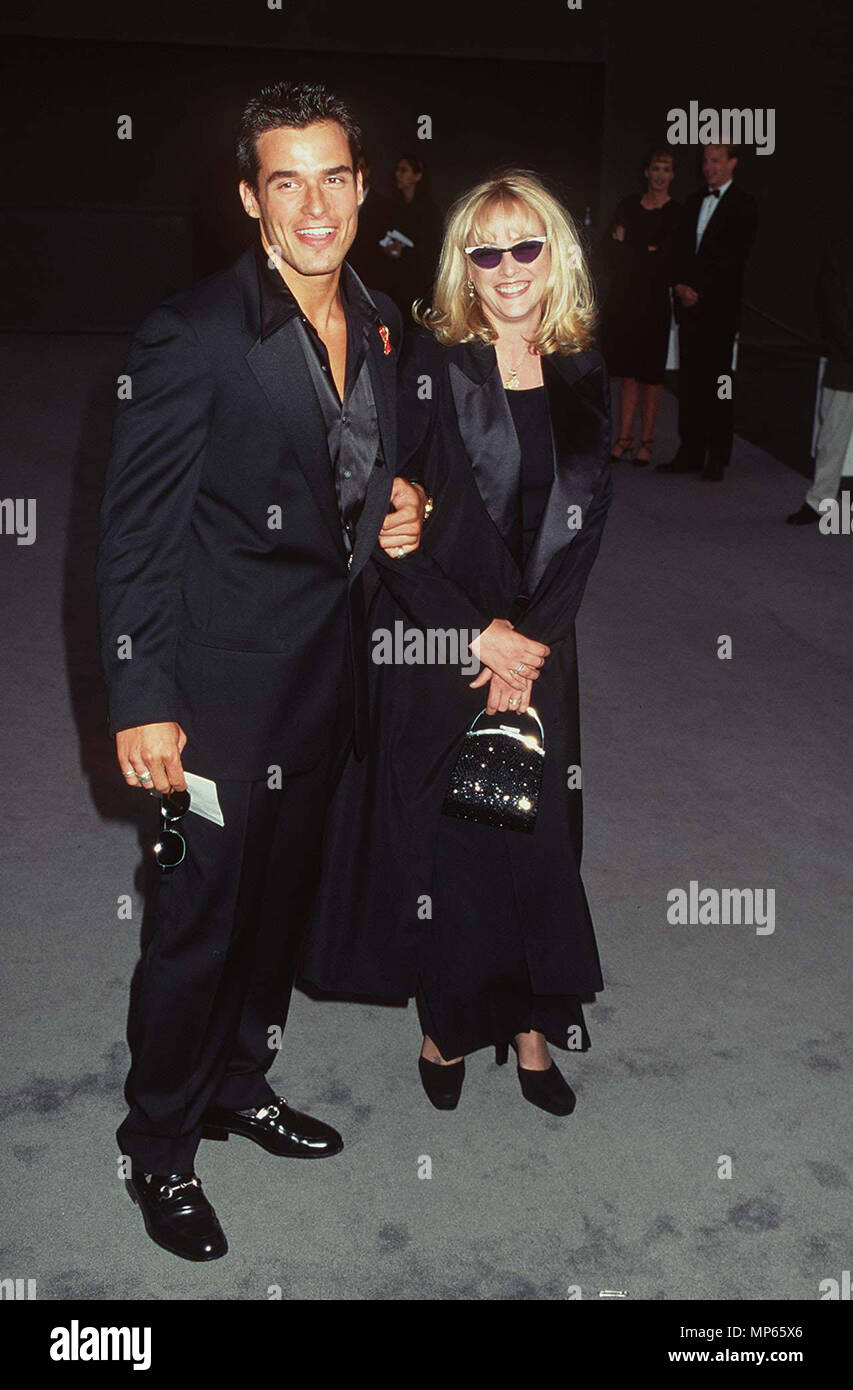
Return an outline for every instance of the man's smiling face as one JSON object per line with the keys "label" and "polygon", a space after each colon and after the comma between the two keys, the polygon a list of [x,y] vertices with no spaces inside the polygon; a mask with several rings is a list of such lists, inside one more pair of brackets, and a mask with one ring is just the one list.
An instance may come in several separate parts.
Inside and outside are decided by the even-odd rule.
{"label": "man's smiling face", "polygon": [[239,192],[248,215],[260,219],[263,237],[268,247],[279,248],[282,265],[305,277],[327,275],[337,271],[354,239],[358,223],[358,207],[362,197],[361,175],[354,173],[349,143],[343,128],[335,121],[321,121],[302,128],[283,127],[265,132],[256,140],[259,163],[256,191],[243,181]]}

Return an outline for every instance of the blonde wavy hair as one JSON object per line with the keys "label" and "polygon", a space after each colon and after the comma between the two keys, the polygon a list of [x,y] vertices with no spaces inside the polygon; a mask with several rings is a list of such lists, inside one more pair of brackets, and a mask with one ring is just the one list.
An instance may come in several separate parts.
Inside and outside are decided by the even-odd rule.
{"label": "blonde wavy hair", "polygon": [[483,312],[479,297],[468,292],[469,268],[464,246],[484,243],[489,213],[498,206],[517,209],[519,232],[523,226],[525,209],[535,212],[542,221],[551,259],[542,300],[541,321],[531,349],[538,354],[567,354],[586,350],[592,342],[596,316],[595,291],[577,231],[571,215],[531,171],[511,169],[484,181],[461,196],[450,210],[430,307],[418,300],[413,307],[414,319],[432,331],[443,345],[474,341],[490,344],[498,337]]}

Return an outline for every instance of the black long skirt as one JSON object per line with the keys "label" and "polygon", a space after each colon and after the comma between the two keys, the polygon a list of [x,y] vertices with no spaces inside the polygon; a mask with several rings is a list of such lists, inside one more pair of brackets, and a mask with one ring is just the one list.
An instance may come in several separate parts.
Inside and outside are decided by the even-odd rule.
{"label": "black long skirt", "polygon": [[524,947],[525,903],[519,899],[506,838],[517,833],[441,815],[439,819],[433,880],[431,932],[424,944],[416,999],[422,1030],[432,1039],[447,1060],[511,1040],[516,1034],[536,1030],[557,1047],[584,1052],[591,1046],[579,995],[533,993]]}

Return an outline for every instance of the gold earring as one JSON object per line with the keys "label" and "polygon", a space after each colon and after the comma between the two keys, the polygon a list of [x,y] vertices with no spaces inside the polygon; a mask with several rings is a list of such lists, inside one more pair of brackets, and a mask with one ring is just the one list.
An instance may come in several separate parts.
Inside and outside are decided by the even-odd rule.
{"label": "gold earring", "polygon": [[474,285],[471,279],[469,278],[466,283],[467,285],[468,297],[472,300],[476,297],[476,293]]}

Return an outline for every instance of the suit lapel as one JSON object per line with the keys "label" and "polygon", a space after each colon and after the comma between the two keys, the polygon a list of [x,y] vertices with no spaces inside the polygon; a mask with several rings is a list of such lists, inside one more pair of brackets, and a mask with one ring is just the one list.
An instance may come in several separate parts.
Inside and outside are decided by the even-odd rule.
{"label": "suit lapel", "polygon": [[378,324],[367,329],[367,357],[372,385],[377,408],[379,432],[384,457],[392,471],[396,460],[397,439],[396,424],[396,382],[398,359],[398,352],[392,345],[390,353],[385,352],[384,343]]}
{"label": "suit lapel", "polygon": [[582,373],[574,356],[553,356],[543,358],[543,375],[547,393],[555,456],[555,476],[542,520],[524,570],[523,591],[532,597],[553,556],[574,539],[582,525],[595,490],[595,479],[603,452],[608,451],[610,423],[606,407],[601,404],[600,369]]}
{"label": "suit lapel", "polygon": [[729,200],[734,189],[730,188],[718,204],[704,230],[697,253],[699,257],[714,241],[724,229],[731,210]]}
{"label": "suit lapel", "polygon": [[685,225],[690,235],[690,249],[695,255],[696,236],[703,199],[702,195],[696,193],[693,197],[693,206],[688,202],[685,206]]}
{"label": "suit lapel", "polygon": [[390,505],[390,496],[397,458],[396,396],[397,350],[393,348],[389,354],[385,352],[384,338],[379,331],[379,318],[376,324],[367,327],[367,362],[376,409],[381,450],[384,466],[375,463],[369,477],[363,505],[356,529],[356,540],[350,567],[350,580],[354,580],[370,556]]}
{"label": "suit lapel", "polygon": [[[249,249],[236,265],[243,296],[246,328],[254,341],[245,358],[281,425],[324,521],[339,550],[344,553],[343,539],[323,413],[301,347],[285,325],[262,340],[260,336],[260,305],[254,249]],[[357,529],[356,540],[349,569],[351,579],[360,571],[371,551],[387,510],[396,458],[396,417],[394,405],[397,352],[385,353],[383,337],[378,331],[379,315],[376,310],[377,327],[370,325],[367,330],[367,359],[376,406],[378,428],[386,466],[372,468]],[[354,292],[369,296],[351,267],[343,267]]]}
{"label": "suit lapel", "polygon": [[321,515],[338,547],[343,550],[340,521],[332,474],[324,419],[304,356],[299,344],[285,325],[265,339],[256,341],[246,355],[246,361],[256,378],[278,420],[316,502]]}
{"label": "suit lapel", "polygon": [[719,203],[706,228],[701,241],[698,254],[701,254],[703,249],[709,241],[712,245],[714,240],[722,234],[730,224],[736,224],[738,220],[739,204],[739,191],[737,185],[733,183]]}
{"label": "suit lapel", "polygon": [[458,362],[450,361],[449,376],[459,430],[471,462],[474,478],[486,510],[514,564],[516,563],[508,543],[518,526],[521,455],[511,414],[498,370],[494,348],[481,344],[464,344]]}

